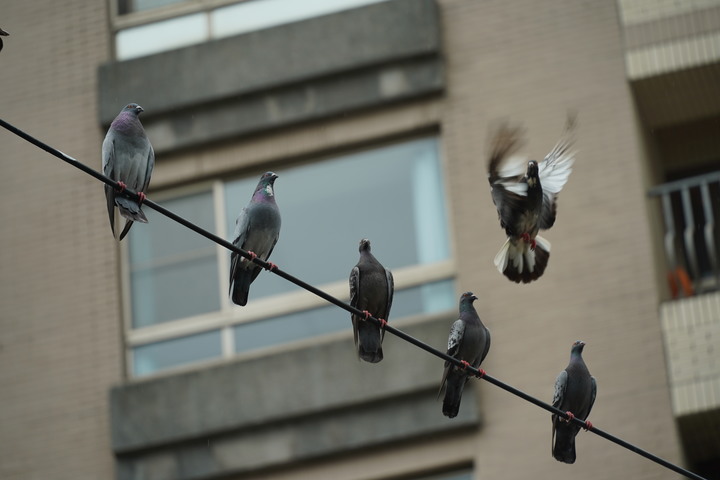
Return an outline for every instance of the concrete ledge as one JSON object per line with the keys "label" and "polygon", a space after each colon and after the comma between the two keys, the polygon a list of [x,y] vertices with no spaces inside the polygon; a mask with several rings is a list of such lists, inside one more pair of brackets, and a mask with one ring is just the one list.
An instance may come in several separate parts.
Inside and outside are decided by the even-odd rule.
{"label": "concrete ledge", "polygon": [[441,91],[443,87],[443,69],[439,58],[421,58],[394,64],[356,71],[341,77],[327,77],[308,81],[304,83],[260,92],[153,117],[143,118],[146,130],[156,152],[160,152],[189,147],[207,142],[256,133],[297,123],[315,120],[342,113],[380,106]]}
{"label": "concrete ledge", "polygon": [[[237,361],[175,375],[131,383],[113,388],[110,393],[112,445],[116,454],[126,454],[201,439],[205,440],[228,434],[234,435],[270,425],[301,425],[306,417],[327,418],[345,418],[344,410],[359,414],[371,403],[401,405],[388,411],[388,416],[378,417],[379,424],[391,425],[399,419],[404,408],[413,408],[424,403],[413,396],[424,391],[436,409],[431,417],[413,419],[406,431],[420,433],[426,428],[435,428],[436,416],[443,420],[435,395],[442,372],[442,361],[388,335],[385,340],[386,358],[381,364],[373,365],[358,361],[354,354],[352,338],[263,357]],[[444,347],[452,318],[445,321],[430,321],[407,328],[408,333],[436,347]],[[463,411],[477,423],[474,402],[469,398],[463,401]],[[327,448],[343,449],[342,445],[334,443]],[[400,404],[391,402],[391,398],[404,398]],[[319,438],[310,443],[318,445],[323,443]]]}
{"label": "concrete ledge", "polygon": [[236,434],[204,438],[171,448],[120,456],[118,460],[118,480],[131,480],[139,478],[151,480],[172,478],[178,480],[204,479],[255,471],[291,462],[306,460],[321,456],[423,436],[433,435],[463,428],[476,428],[479,422],[474,388],[468,384],[459,416],[451,420],[440,413],[440,402],[435,400],[436,390],[425,390],[409,396],[394,397],[386,401],[370,403],[337,411],[330,411],[292,421],[254,428]]}
{"label": "concrete ledge", "polygon": [[[365,108],[441,90],[444,85],[440,55],[440,33],[438,7],[433,0],[394,0],[131,60],[104,64],[99,69],[99,120],[105,128],[127,102],[139,102],[147,110],[142,118],[157,152],[264,130],[359,108]],[[180,133],[189,129],[194,134],[187,138]]]}

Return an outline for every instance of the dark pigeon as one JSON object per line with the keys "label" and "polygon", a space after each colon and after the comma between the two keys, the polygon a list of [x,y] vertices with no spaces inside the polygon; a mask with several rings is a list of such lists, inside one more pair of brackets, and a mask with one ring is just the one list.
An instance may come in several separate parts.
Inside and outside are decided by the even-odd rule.
{"label": "dark pigeon", "polygon": [[[369,312],[373,317],[387,321],[392,303],[394,291],[394,283],[392,273],[384,267],[371,253],[370,240],[362,239],[359,245],[360,258],[357,264],[352,270],[349,280],[350,288],[350,305],[358,309]],[[367,321],[362,317],[351,315],[354,334],[354,339],[359,358],[371,363],[380,362],[383,358],[382,344],[384,333],[380,326]]]}
{"label": "dark pigeon", "polygon": [[[278,240],[281,224],[281,219],[274,193],[274,183],[278,176],[272,172],[266,172],[261,178],[248,205],[244,207],[237,219],[232,242],[236,247],[253,253],[266,262]],[[230,278],[230,294],[233,302],[238,305],[243,306],[247,303],[250,286],[263,268],[234,252],[231,255]]]}
{"label": "dark pigeon", "polygon": [[[0,28],[0,36],[9,36],[9,33]],[[0,52],[3,48],[3,42],[1,37],[0,40]]]}
{"label": "dark pigeon", "polygon": [[543,161],[539,162],[515,156],[505,160],[519,149],[522,143],[521,130],[503,125],[498,129],[493,138],[488,167],[492,198],[497,209],[500,222],[508,238],[496,256],[494,262],[499,271],[516,283],[529,283],[539,278],[545,271],[550,253],[550,242],[538,235],[539,229],[548,229],[553,226],[556,216],[558,194],[569,178],[574,160],[575,152],[570,150],[573,144],[574,119],[569,117],[565,134]]}
{"label": "dark pigeon", "polygon": [[[467,292],[461,295],[459,305],[459,319],[453,323],[448,340],[447,354],[459,360],[467,361],[473,368],[478,368],[487,355],[491,344],[490,332],[481,321],[473,305],[473,301],[478,298],[471,292]],[[444,415],[450,418],[457,416],[465,383],[468,381],[468,372],[446,361],[438,397],[442,391],[444,385],[446,387],[442,411]]]}
{"label": "dark pigeon", "polygon": [[[582,357],[582,353],[585,343],[581,341],[577,341],[572,344],[570,361],[566,369],[559,374],[556,380],[553,401],[553,406],[563,411],[572,413],[577,419],[586,420],[589,415],[595,400],[597,388],[595,379],[590,374]],[[576,459],[575,438],[581,427],[553,414],[552,419],[552,455],[556,460],[570,464],[574,463]]]}
{"label": "dark pigeon", "polygon": [[[104,175],[139,193],[142,197],[149,184],[155,161],[154,152],[138,116],[144,111],[142,107],[134,103],[127,104],[113,121],[105,137],[102,147],[102,165]],[[112,231],[115,236],[115,219],[114,210],[116,206],[121,215],[126,218],[125,226],[119,237],[122,241],[135,220],[144,223],[148,221],[138,202],[124,197],[111,187],[105,185],[108,212]]]}

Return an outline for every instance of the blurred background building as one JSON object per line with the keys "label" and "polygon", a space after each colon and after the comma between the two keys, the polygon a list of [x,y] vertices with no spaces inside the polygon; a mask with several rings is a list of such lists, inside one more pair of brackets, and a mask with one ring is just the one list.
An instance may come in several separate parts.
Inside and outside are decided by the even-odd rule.
{"label": "blurred background building", "polygon": [[[720,278],[718,269],[720,189],[720,0],[514,0],[245,0],[5,0],[0,23],[10,34],[0,55],[0,117],[98,170],[101,141],[110,122],[126,103],[138,102],[157,160],[149,197],[226,239],[262,171],[277,171],[276,193],[284,225],[272,258],[282,268],[346,300],[359,239],[371,238],[376,257],[394,272],[397,289],[390,322],[442,350],[462,291],[475,291],[478,309],[494,341],[484,367],[496,377],[548,402],[574,339],[586,340],[585,359],[600,388],[591,420],[600,428],[710,478],[720,478]],[[471,381],[457,419],[444,418],[436,398],[443,362],[389,335],[385,339],[385,360],[376,366],[356,361],[348,314],[265,272],[253,286],[247,308],[234,307],[228,300],[228,252],[147,209],[150,224],[136,226],[119,247],[110,234],[101,184],[4,130],[1,134],[0,247],[0,479],[438,479],[677,479],[677,475],[592,434],[578,435],[578,462],[570,467],[550,457],[550,415],[484,382]],[[529,136],[525,151],[540,160],[559,138],[568,111],[578,113],[578,155],[573,174],[560,196],[558,222],[545,236],[554,244],[546,275],[531,285],[513,285],[491,263],[504,240],[486,181],[487,131],[500,120],[524,125]]]}

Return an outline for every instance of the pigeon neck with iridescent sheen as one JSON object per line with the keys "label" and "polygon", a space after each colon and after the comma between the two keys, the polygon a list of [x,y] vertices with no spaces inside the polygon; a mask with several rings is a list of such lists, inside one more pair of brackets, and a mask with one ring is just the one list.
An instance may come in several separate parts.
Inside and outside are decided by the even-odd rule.
{"label": "pigeon neck with iridescent sheen", "polygon": [[252,202],[275,202],[274,194],[273,181],[275,179],[269,178],[263,178],[258,184],[252,198]]}
{"label": "pigeon neck with iridescent sheen", "polygon": [[473,305],[474,298],[470,297],[463,297],[460,302],[459,309],[460,312],[471,312],[475,311],[475,309]]}
{"label": "pigeon neck with iridescent sheen", "polygon": [[118,115],[112,123],[110,128],[116,132],[130,136],[145,136],[145,132],[136,112],[124,110]]}

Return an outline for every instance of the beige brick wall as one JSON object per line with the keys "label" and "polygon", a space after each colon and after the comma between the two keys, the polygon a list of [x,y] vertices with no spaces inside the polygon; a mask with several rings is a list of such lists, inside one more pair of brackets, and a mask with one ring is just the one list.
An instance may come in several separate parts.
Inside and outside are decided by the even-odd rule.
{"label": "beige brick wall", "polygon": [[[102,189],[96,181],[2,129],[0,143],[3,180],[0,192],[0,265],[0,386],[0,476],[2,480],[112,478],[113,464],[109,446],[107,391],[110,384],[120,379],[119,310],[115,244],[109,233]],[[106,2],[77,0],[11,0],[2,3],[2,27],[11,33],[0,56],[0,117],[23,130],[99,169],[102,135],[96,121],[96,66],[107,57]]]}
{"label": "beige brick wall", "polygon": [[[579,338],[588,342],[585,358],[600,387],[592,419],[597,426],[677,463],[680,459],[670,405],[658,314],[658,300],[643,177],[646,161],[627,82],[615,2],[551,0],[539,7],[535,0],[441,0],[448,84],[443,97],[316,123],[160,160],[152,183],[155,188],[280,159],[313,157],[349,145],[362,145],[397,134],[440,128],[460,289],[478,293],[478,310],[494,336],[486,367],[491,374],[549,402],[556,374],[567,364],[571,342]],[[6,133],[2,133],[2,159],[6,182],[0,203],[5,228],[0,232],[2,316],[0,362],[0,425],[0,478],[109,478],[112,474],[106,399],[108,385],[121,379],[120,320],[115,246],[110,236],[99,183]],[[95,68],[109,50],[103,1],[88,9],[85,2],[45,2],[46,10],[17,1],[3,11],[3,27],[12,33],[1,56],[4,86],[0,93],[1,116],[83,161],[99,166],[100,133],[95,118]],[[431,440],[308,464],[275,474],[274,478],[366,478],[381,478],[416,469],[475,461],[477,478],[519,479],[608,478],[658,479],[677,478],[660,467],[592,434],[580,434],[577,466],[569,467],[550,458],[550,415],[485,383],[479,383],[485,427],[461,438]],[[526,150],[539,160],[552,147],[562,129],[568,109],[579,113],[579,155],[573,175],[560,197],[557,225],[545,235],[554,247],[544,278],[528,287],[510,283],[496,271],[491,261],[504,240],[487,187],[484,157],[488,127],[500,118],[524,124],[529,135]],[[358,475],[358,467],[372,462],[365,477]]]}

